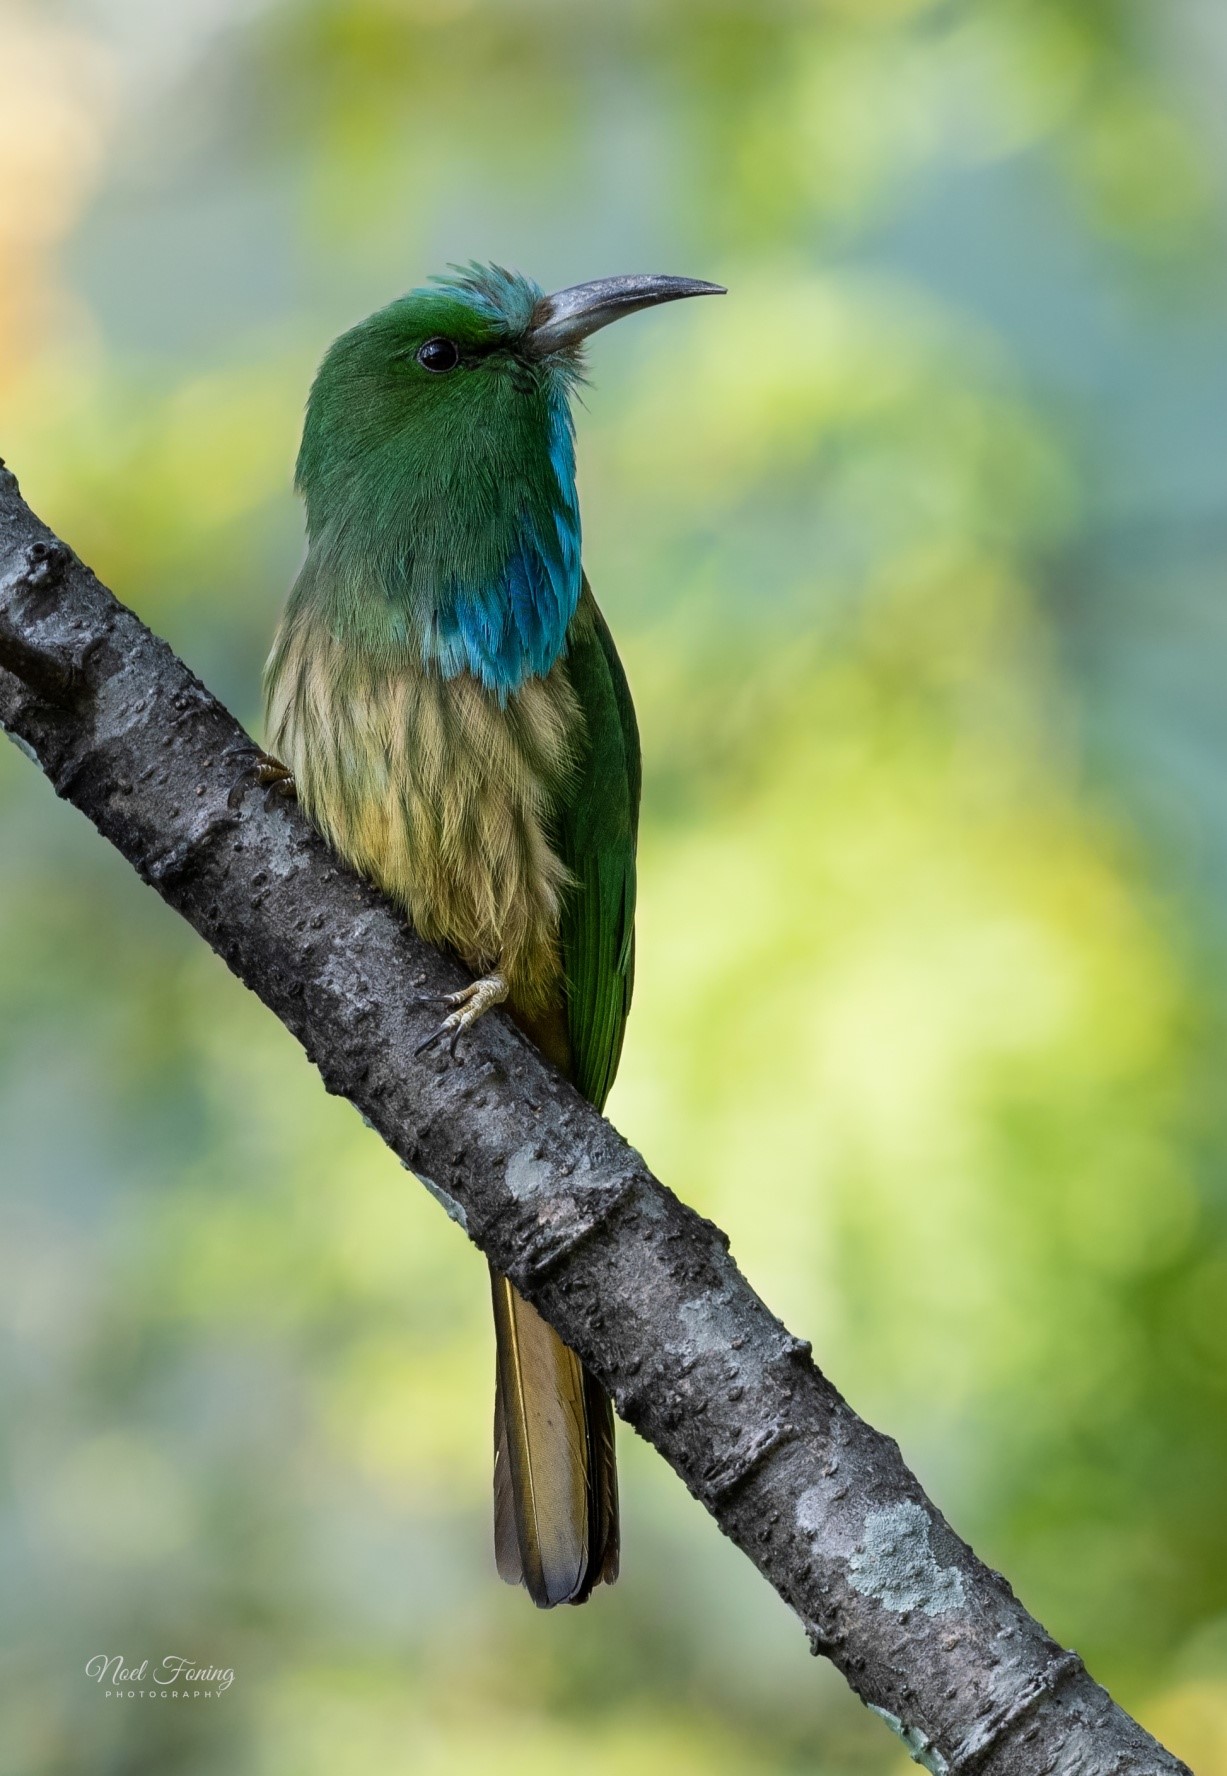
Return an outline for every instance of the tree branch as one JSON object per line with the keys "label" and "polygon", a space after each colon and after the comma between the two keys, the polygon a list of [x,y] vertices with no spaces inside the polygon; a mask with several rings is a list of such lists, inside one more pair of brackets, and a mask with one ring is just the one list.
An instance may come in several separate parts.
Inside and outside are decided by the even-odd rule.
{"label": "tree branch", "polygon": [[457,965],[419,939],[385,901],[344,867],[292,806],[253,795],[232,811],[226,797],[252,742],[202,684],[31,513],[0,464],[0,724],[157,892],[178,910],[302,1043],[329,1091],[346,1097],[578,1352],[614,1397],[620,1414],[651,1442],[802,1620],[815,1653],[825,1654],[929,1769],[955,1776],[1061,1772],[1079,1776],[1183,1771],[1025,1611],[1003,1579],[983,1566],[930,1502],[893,1443],[860,1420],[738,1272],[724,1235],[654,1180],[639,1155],[498,1015],[482,1021],[463,1064],[413,1055],[432,1018],[411,999],[463,984]]}

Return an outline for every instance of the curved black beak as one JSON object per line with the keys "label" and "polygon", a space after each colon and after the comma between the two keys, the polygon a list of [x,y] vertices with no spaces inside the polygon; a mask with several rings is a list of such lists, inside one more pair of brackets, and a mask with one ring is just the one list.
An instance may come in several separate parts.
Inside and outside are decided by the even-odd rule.
{"label": "curved black beak", "polygon": [[534,356],[543,356],[578,345],[588,336],[612,322],[641,309],[688,297],[727,293],[721,285],[688,278],[649,274],[606,278],[572,286],[542,298],[535,308],[523,343]]}

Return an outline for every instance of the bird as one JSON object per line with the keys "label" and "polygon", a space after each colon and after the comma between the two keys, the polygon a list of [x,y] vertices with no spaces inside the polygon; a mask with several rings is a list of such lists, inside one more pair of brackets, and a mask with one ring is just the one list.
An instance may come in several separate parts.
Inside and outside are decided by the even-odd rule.
{"label": "bird", "polygon": [[[291,794],[332,847],[406,913],[417,933],[457,955],[474,978],[440,1005],[442,1020],[418,1047],[455,1055],[480,1017],[497,1004],[591,1104],[602,1109],[618,1066],[634,979],[637,833],[641,775],[638,728],[626,676],[583,569],[572,405],[585,373],[584,342],[615,319],[678,299],[726,292],[703,280],[655,275],[605,277],[548,294],[527,275],[474,261],[409,291],[334,340],[311,386],[294,481],[306,507],[307,553],[284,606],[264,675],[267,747],[252,772],[273,793]],[[618,1575],[620,1540],[612,1405],[599,1383],[509,1280],[491,1269],[495,1330],[494,1535],[497,1572],[543,1608],[580,1603]]]}

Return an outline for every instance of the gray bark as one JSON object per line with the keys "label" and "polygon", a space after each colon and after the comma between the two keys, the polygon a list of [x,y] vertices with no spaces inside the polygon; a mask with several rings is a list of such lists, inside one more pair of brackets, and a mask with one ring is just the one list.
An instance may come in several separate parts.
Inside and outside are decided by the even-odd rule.
{"label": "gray bark", "polygon": [[420,940],[382,898],[337,861],[292,804],[251,794],[234,810],[227,797],[252,742],[188,669],[35,518],[0,465],[0,724],[165,900],[175,907],[301,1042],[331,1092],[344,1096],[577,1351],[612,1394],[620,1414],[648,1439],[800,1618],[815,1653],[827,1656],[930,1770],[991,1776],[1058,1771],[1083,1776],[1185,1770],[1094,1682],[1076,1653],[1063,1651],[951,1529],[904,1464],[897,1445],[862,1422],[737,1270],[724,1235],[654,1180],[641,1157],[498,1014],[487,1017],[470,1039],[463,1063],[413,1051],[439,1014],[411,1004],[417,995],[454,989],[465,979],[455,962]]}

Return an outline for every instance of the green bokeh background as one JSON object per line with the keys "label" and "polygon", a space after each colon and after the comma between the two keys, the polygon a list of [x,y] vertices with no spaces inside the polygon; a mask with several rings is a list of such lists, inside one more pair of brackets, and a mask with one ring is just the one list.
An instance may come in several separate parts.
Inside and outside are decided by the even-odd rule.
{"label": "green bokeh background", "polygon": [[[729,298],[639,319],[599,339],[579,424],[587,567],[622,647],[640,710],[646,759],[638,998],[610,1114],[675,1189],[727,1228],[742,1266],[860,1410],[891,1432],[951,1519],[1063,1641],[1205,1776],[1227,1772],[1227,851],[1224,558],[1227,548],[1227,19],[1218,0],[280,0],[0,0],[0,446],[36,507],[253,727],[261,662],[302,542],[290,480],[304,390],[331,336],[449,260],[494,257],[552,284],[642,268],[721,279]],[[797,1625],[651,1451],[623,1433],[624,1582],[582,1611],[539,1615],[494,1578],[488,1540],[491,1344],[483,1263],[276,1025],[11,747],[0,758],[0,1341],[9,1473],[0,1516],[5,1776],[386,1776],[873,1773],[907,1768],[902,1748],[808,1652]],[[105,1700],[82,1667],[101,1650],[233,1666],[228,1695],[198,1704]]]}

